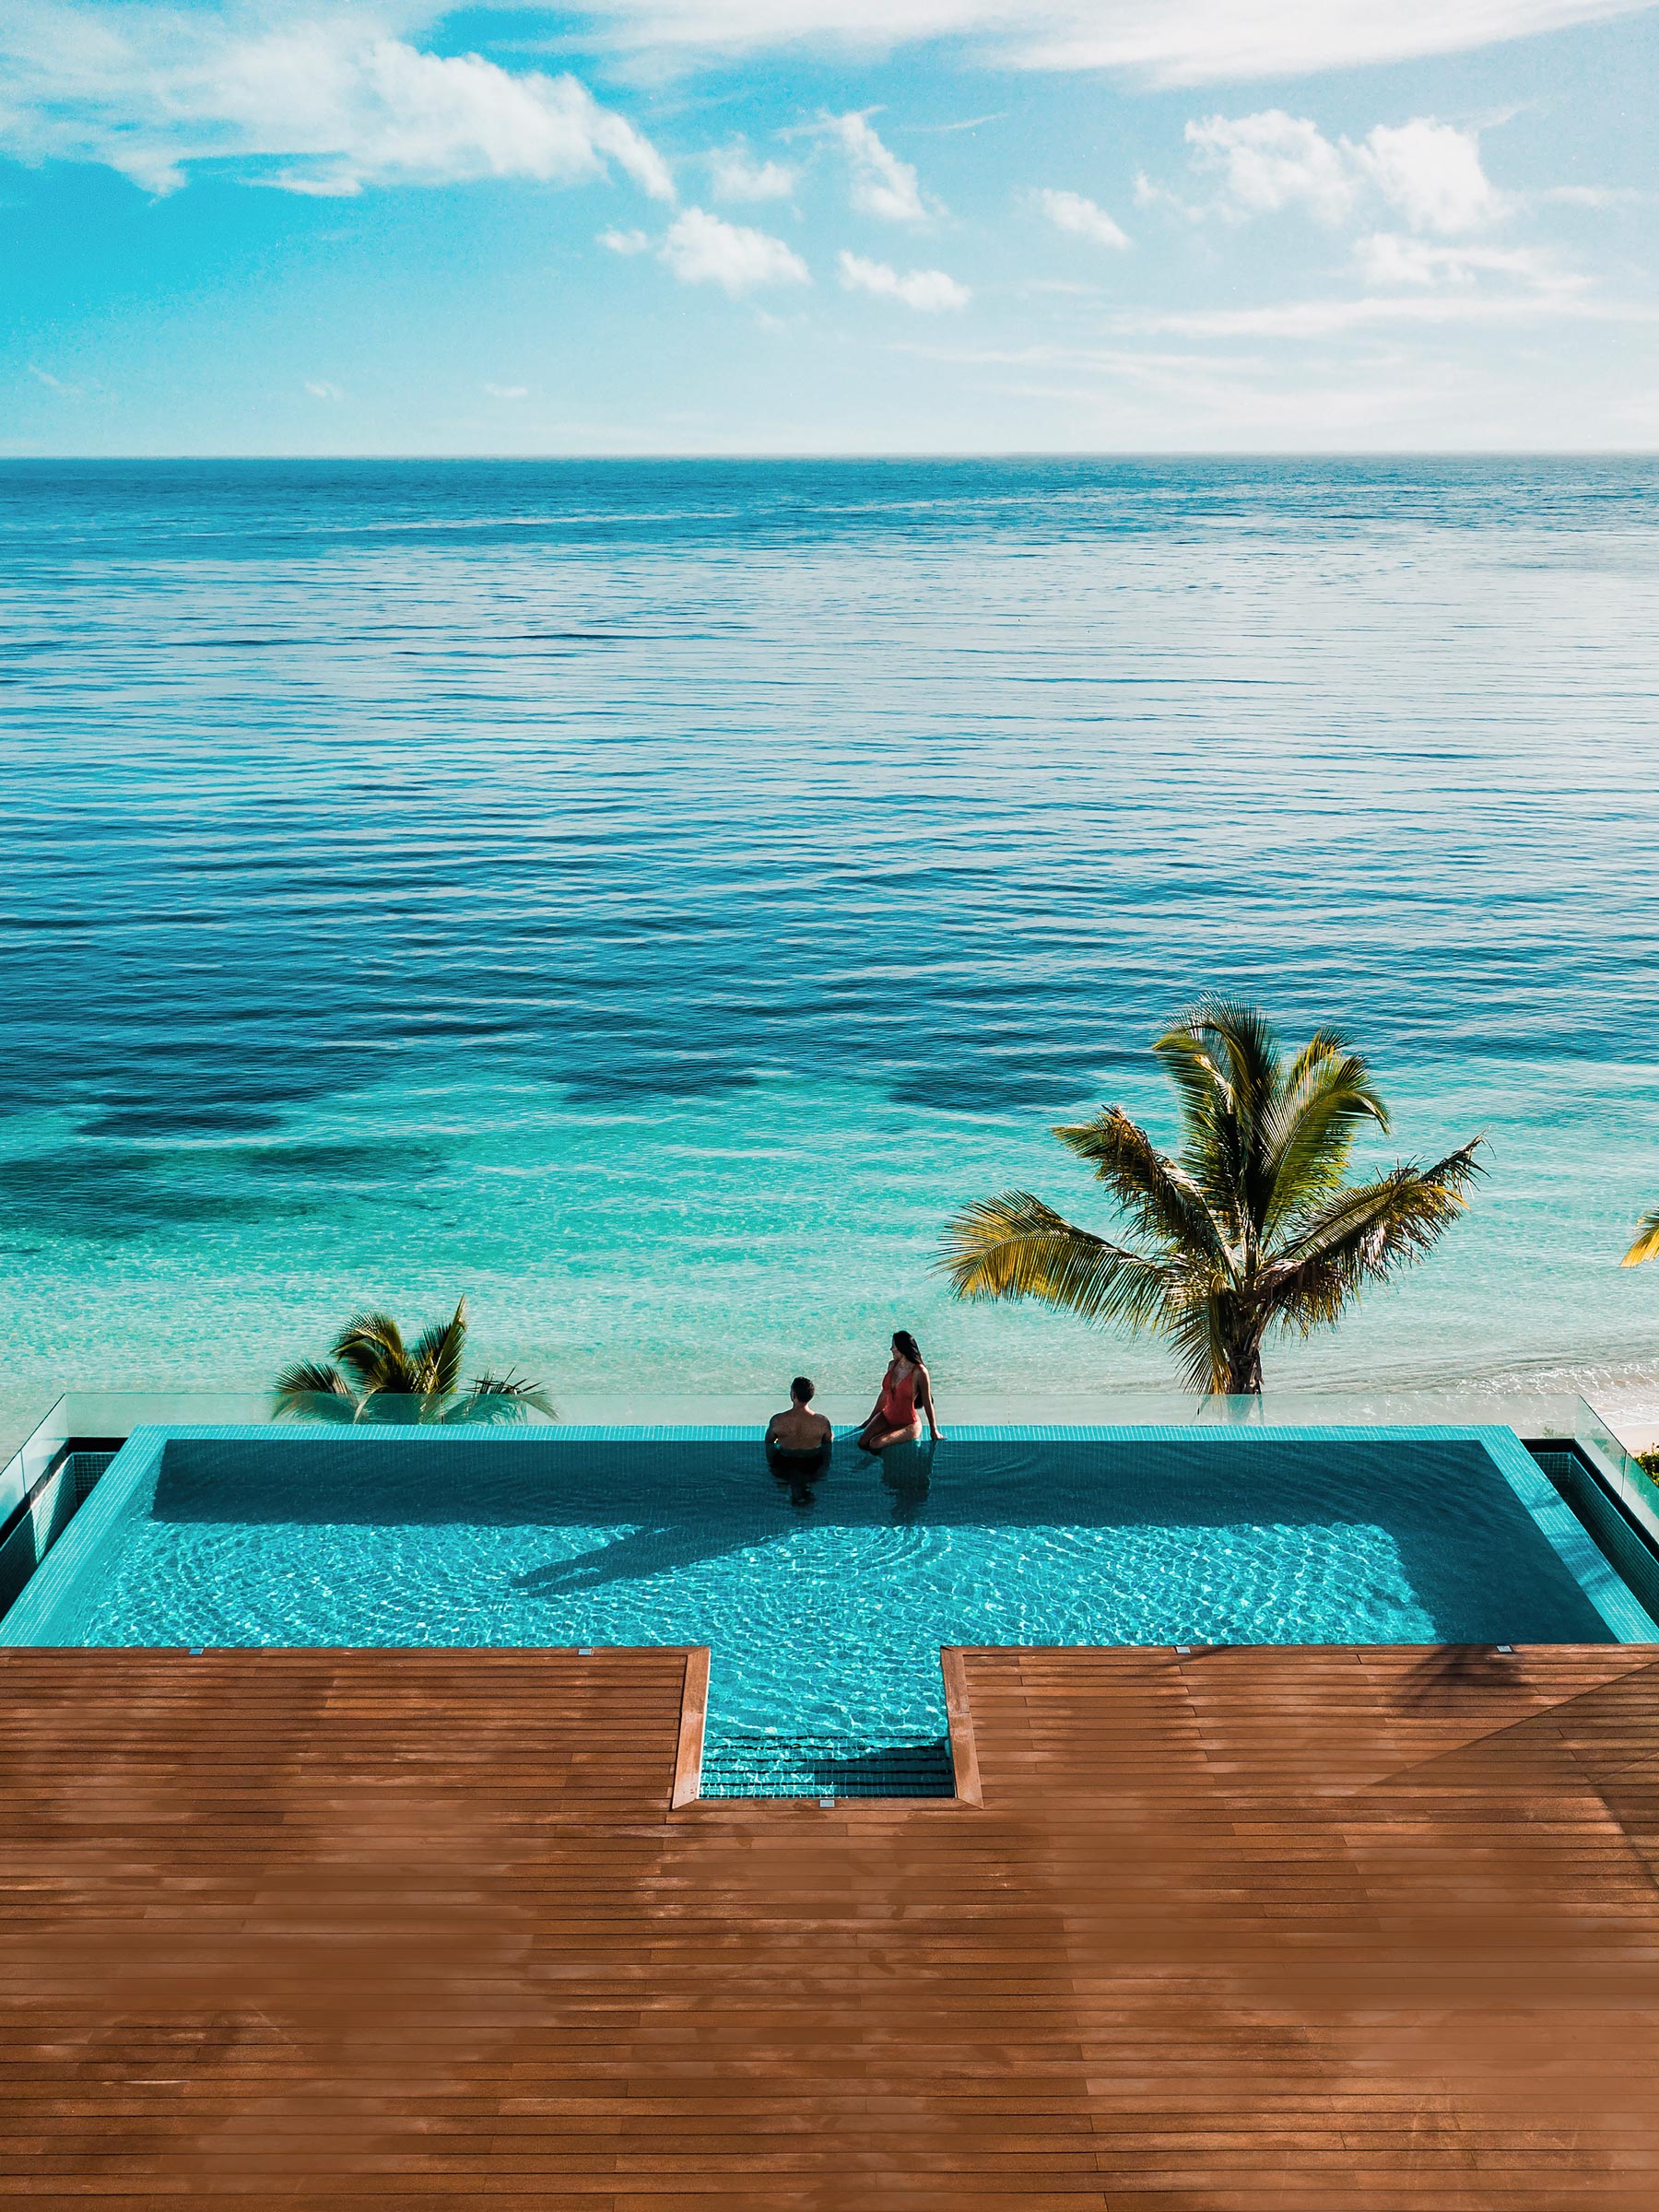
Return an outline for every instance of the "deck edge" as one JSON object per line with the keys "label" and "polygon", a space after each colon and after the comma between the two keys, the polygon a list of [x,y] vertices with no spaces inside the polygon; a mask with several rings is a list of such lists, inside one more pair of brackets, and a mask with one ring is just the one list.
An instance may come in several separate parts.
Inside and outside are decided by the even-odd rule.
{"label": "deck edge", "polygon": [[965,1648],[943,1646],[939,1654],[946,1695],[947,1726],[956,1797],[959,1802],[982,1806],[983,1801],[975,1733],[968,1691]]}
{"label": "deck edge", "polygon": [[711,1647],[690,1647],[686,1654],[681,1709],[671,1805],[676,1809],[700,1799],[710,1673]]}

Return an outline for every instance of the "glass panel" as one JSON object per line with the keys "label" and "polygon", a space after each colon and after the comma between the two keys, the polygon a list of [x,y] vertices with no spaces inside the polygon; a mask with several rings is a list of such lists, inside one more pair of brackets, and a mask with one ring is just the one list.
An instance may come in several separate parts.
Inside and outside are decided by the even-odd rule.
{"label": "glass panel", "polygon": [[460,1394],[443,1406],[423,1399],[378,1394],[360,1409],[350,1400],[318,1393],[295,1413],[279,1413],[272,1392],[136,1391],[75,1389],[61,1403],[60,1434],[87,1438],[124,1436],[139,1426],[258,1426],[275,1421],[316,1420],[335,1425],[358,1418],[394,1425],[445,1423],[489,1426],[545,1424],[548,1417],[516,1401]]}
{"label": "glass panel", "polygon": [[68,1434],[66,1401],[59,1399],[15,1454],[0,1469],[0,1532],[6,1531],[16,1520],[30,1492],[41,1480]]}
{"label": "glass panel", "polygon": [[[1609,1477],[1629,1480],[1659,1511],[1659,1493],[1590,1406],[1578,1397],[1497,1392],[1427,1393],[1356,1388],[1343,1393],[1271,1393],[1262,1397],[1203,1397],[1177,1392],[1090,1392],[1028,1397],[941,1390],[940,1416],[947,1431],[964,1426],[1185,1426],[1218,1423],[1248,1426],[1503,1426],[1530,1441],[1575,1440],[1605,1459]],[[123,1436],[140,1425],[262,1425],[278,1418],[270,1391],[115,1390],[76,1388],[66,1393],[24,1450],[38,1476],[53,1455],[47,1440]],[[743,1396],[616,1394],[601,1398],[557,1394],[558,1418],[574,1426],[763,1426],[777,1407],[780,1391],[770,1389]],[[371,1402],[362,1418],[426,1425],[436,1418],[492,1425],[502,1418],[503,1403],[458,1398],[443,1408],[387,1394]],[[335,1422],[355,1418],[351,1403],[320,1394],[305,1406],[304,1418]],[[519,1407],[515,1416],[533,1427],[549,1418],[533,1407]]]}
{"label": "glass panel", "polygon": [[1655,1542],[1659,1542],[1659,1488],[1589,1405],[1580,1400],[1574,1438],[1591,1457],[1632,1517]]}

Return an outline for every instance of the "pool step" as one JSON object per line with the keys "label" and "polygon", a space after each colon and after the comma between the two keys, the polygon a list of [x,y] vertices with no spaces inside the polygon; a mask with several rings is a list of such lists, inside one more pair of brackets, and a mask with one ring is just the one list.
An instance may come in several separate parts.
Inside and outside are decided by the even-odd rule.
{"label": "pool step", "polygon": [[949,1797],[955,1794],[948,1739],[880,1745],[847,1738],[760,1735],[729,1735],[705,1745],[700,1790],[702,1799],[772,1797]]}

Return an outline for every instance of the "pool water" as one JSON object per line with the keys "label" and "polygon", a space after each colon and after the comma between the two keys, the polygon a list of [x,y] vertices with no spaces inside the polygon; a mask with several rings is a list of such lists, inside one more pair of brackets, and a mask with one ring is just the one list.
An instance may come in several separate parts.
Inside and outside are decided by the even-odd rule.
{"label": "pool water", "polygon": [[95,1645],[711,1645],[710,1761],[766,1790],[808,1785],[830,1765],[920,1758],[945,1732],[942,1645],[1605,1641],[1614,1633],[1535,1516],[1548,1489],[1514,1438],[1486,1430],[1369,1440],[1338,1432],[978,1432],[871,1460],[843,1440],[819,1479],[774,1476],[752,1438],[535,1431],[519,1436],[264,1430],[136,1435],[5,1625],[5,1641]]}

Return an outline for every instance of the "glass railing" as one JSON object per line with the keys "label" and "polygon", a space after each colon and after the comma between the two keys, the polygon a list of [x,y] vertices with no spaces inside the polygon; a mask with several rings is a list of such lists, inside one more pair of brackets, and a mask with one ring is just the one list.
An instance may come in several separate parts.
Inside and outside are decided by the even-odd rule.
{"label": "glass railing", "polygon": [[1653,1544],[1659,1547],[1659,1488],[1587,1402],[1578,1400],[1579,1419],[1572,1437],[1583,1452],[1594,1463],[1603,1480]]}
{"label": "glass railing", "polygon": [[[947,1433],[971,1428],[1136,1426],[1335,1427],[1504,1426],[1527,1441],[1575,1442],[1594,1457],[1608,1481],[1659,1519],[1659,1492],[1594,1409],[1575,1395],[1363,1391],[1199,1397],[1170,1391],[1003,1395],[952,1390],[940,1406]],[[67,1439],[121,1439],[139,1426],[244,1426],[248,1425],[545,1427],[552,1417],[521,1402],[463,1392],[443,1402],[381,1394],[361,1402],[321,1393],[280,1409],[269,1391],[71,1388],[55,1402],[0,1477],[0,1520],[14,1508]],[[559,1395],[559,1417],[571,1425],[618,1427],[752,1427],[759,1432],[780,1402],[776,1391],[740,1396],[669,1396],[623,1392],[600,1397]],[[854,1427],[867,1411],[867,1403],[825,1396],[818,1402],[842,1432]]]}
{"label": "glass railing", "polygon": [[523,1402],[465,1391],[445,1401],[378,1394],[361,1402],[319,1393],[297,1404],[280,1408],[270,1391],[204,1391],[72,1388],[53,1403],[21,1446],[0,1469],[0,1532],[15,1521],[25,1501],[38,1490],[68,1441],[119,1442],[139,1427],[240,1426],[466,1426],[483,1429],[546,1426],[553,1417]]}

